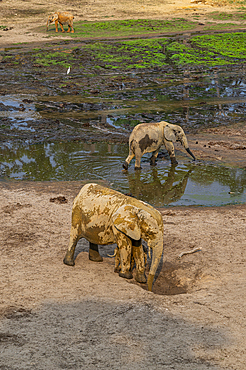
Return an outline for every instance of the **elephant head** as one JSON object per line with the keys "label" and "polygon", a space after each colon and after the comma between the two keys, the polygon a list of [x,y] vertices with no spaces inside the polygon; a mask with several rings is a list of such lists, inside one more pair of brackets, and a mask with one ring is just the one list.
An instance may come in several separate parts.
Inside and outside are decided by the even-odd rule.
{"label": "elephant head", "polygon": [[187,139],[183,130],[180,126],[171,124],[168,123],[164,128],[164,136],[167,141],[171,141],[174,142],[178,141],[183,145],[186,150],[191,156],[194,159],[192,160],[196,160],[195,156],[193,154],[190,150],[189,148]]}
{"label": "elephant head", "polygon": [[59,14],[55,13],[49,16],[47,21],[46,30],[48,30],[48,28],[49,24],[50,24],[56,21],[57,19],[58,21],[58,15]]}
{"label": "elephant head", "polygon": [[153,252],[152,255],[152,260],[147,282],[148,290],[151,291],[154,278],[157,269],[162,255],[163,249],[163,223],[161,215],[158,211],[148,205],[148,209],[145,209],[145,203],[143,203],[143,208],[136,207],[130,204],[121,206],[112,216],[113,224],[117,231],[122,233],[132,239],[136,241],[143,239],[148,243],[149,248],[151,248]]}

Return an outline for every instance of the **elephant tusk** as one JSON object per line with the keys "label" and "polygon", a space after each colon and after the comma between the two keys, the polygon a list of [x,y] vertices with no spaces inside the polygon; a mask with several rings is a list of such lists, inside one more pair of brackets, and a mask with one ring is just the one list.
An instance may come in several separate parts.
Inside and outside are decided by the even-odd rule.
{"label": "elephant tusk", "polygon": [[116,250],[113,255],[107,254],[107,256],[109,256],[111,258],[115,257],[117,253]]}
{"label": "elephant tusk", "polygon": [[196,160],[195,156],[193,154],[188,147],[187,149],[186,147],[186,151],[190,154],[194,161]]}

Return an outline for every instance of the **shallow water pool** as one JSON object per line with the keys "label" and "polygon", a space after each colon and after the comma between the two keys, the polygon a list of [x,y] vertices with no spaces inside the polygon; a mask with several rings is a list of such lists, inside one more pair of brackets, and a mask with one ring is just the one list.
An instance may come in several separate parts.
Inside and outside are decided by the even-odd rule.
{"label": "shallow water pool", "polygon": [[61,143],[30,145],[10,145],[0,156],[1,179],[31,180],[36,181],[65,181],[78,180],[91,182],[104,181],[109,186],[124,193],[130,194],[157,207],[170,205],[175,206],[186,205],[217,206],[231,204],[246,203],[246,170],[227,167],[210,162],[191,162],[182,151],[177,151],[179,166],[171,166],[169,160],[159,157],[157,166],[151,167],[149,163],[149,155],[145,155],[142,159],[142,171],[134,171],[134,159],[127,172],[122,169],[122,165],[128,153],[128,145],[100,143],[89,144],[78,142],[75,143]]}

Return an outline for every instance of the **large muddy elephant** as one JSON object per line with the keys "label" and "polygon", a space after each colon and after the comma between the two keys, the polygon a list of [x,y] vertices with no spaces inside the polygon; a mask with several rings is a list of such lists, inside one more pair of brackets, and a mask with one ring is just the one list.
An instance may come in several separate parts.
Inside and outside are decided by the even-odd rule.
{"label": "large muddy elephant", "polygon": [[74,266],[74,254],[77,242],[81,238],[86,238],[89,242],[89,256],[90,260],[98,262],[103,261],[98,251],[98,245],[105,245],[117,243],[119,249],[120,261],[120,269],[119,276],[126,278],[132,278],[131,267],[131,258],[133,250],[136,264],[136,280],[140,282],[146,282],[145,271],[144,254],[141,239],[145,240],[148,244],[148,247],[152,249],[152,260],[147,282],[148,288],[151,292],[154,278],[157,269],[163,252],[163,222],[161,213],[148,204],[132,197],[127,196],[114,190],[95,184],[87,184],[81,190],[74,201],[72,211],[72,221],[69,246],[63,262],[68,265]]}
{"label": "large muddy elephant", "polygon": [[68,32],[74,33],[73,22],[74,17],[71,13],[67,12],[57,12],[48,17],[48,18],[46,26],[46,30],[48,31],[49,24],[55,22],[56,33],[57,31],[58,33],[58,24],[59,22],[62,32],[66,32],[65,31],[63,27],[64,24],[68,24]]}
{"label": "large muddy elephant", "polygon": [[150,161],[151,165],[155,165],[158,154],[160,147],[164,144],[169,154],[172,164],[178,164],[177,160],[176,160],[173,142],[179,141],[184,147],[188,153],[192,156],[193,160],[196,160],[189,148],[187,139],[183,130],[180,126],[171,124],[162,120],[161,122],[157,123],[146,123],[140,124],[135,127],[130,135],[129,140],[129,154],[124,163],[123,164],[123,168],[127,170],[130,162],[135,156],[135,169],[141,169],[140,163],[142,156],[146,153],[153,152]]}

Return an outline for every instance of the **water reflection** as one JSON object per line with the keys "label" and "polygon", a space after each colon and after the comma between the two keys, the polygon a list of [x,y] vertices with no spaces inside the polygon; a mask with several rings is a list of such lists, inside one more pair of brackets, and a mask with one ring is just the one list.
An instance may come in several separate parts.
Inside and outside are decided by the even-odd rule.
{"label": "water reflection", "polygon": [[141,164],[143,168],[142,171],[134,171],[134,164],[131,165],[128,172],[122,171],[122,164],[128,153],[128,145],[101,143],[88,144],[77,142],[75,143],[58,143],[23,146],[15,144],[1,146],[0,159],[0,167],[2,179],[35,180],[41,181],[74,180],[81,180],[91,182],[103,180],[111,187],[124,193],[130,193],[138,198],[148,202],[153,205],[159,207],[166,205],[198,205],[213,206],[242,203],[246,203],[246,170],[231,168],[210,163],[191,163],[181,158],[177,167],[170,166],[170,162],[165,159],[159,159],[157,167],[153,168],[149,165],[148,155],[144,156]]}
{"label": "water reflection", "polygon": [[148,202],[157,205],[167,205],[171,203],[176,202],[182,197],[185,192],[186,187],[189,176],[193,169],[187,169],[187,171],[178,171],[175,166],[170,166],[172,167],[166,169],[166,172],[164,177],[159,174],[156,167],[151,170],[148,177],[140,173],[140,171],[136,171],[133,173],[128,174],[129,192],[133,195],[139,199],[143,199]]}

